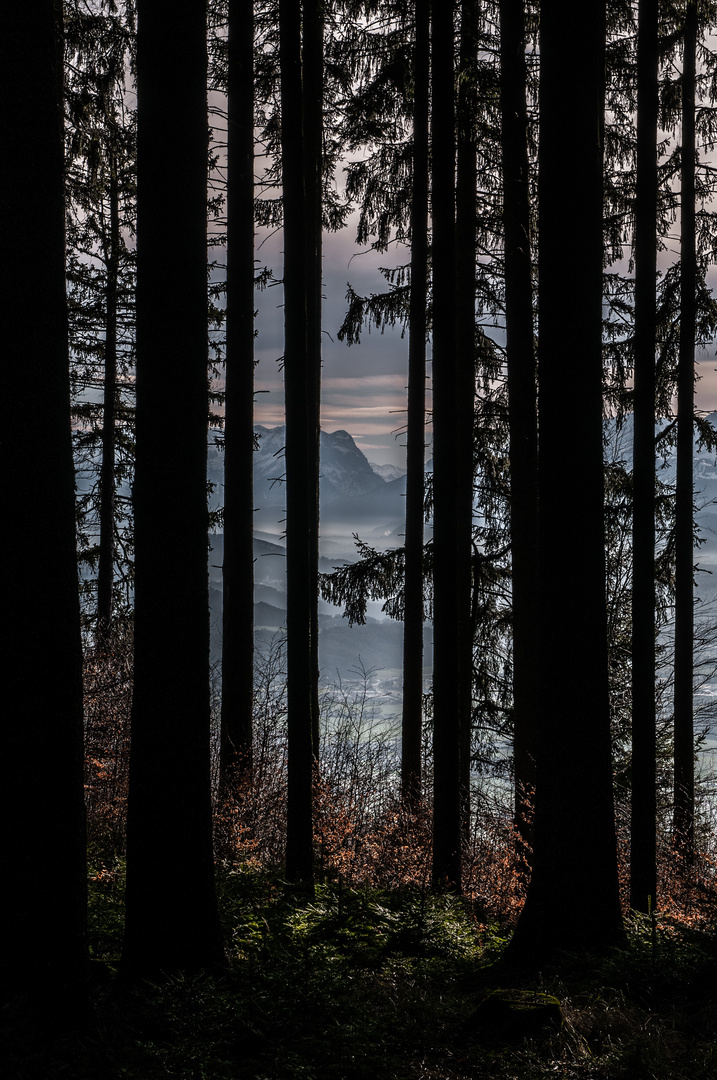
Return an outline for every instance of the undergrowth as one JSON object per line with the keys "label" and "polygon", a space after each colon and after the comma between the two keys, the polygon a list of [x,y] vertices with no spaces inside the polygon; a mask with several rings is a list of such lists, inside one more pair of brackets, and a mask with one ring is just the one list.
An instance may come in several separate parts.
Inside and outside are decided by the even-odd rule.
{"label": "undergrowth", "polygon": [[[175,978],[130,989],[117,982],[123,919],[124,867],[119,857],[112,866],[96,865],[90,874],[90,935],[93,1020],[81,1030],[49,1044],[35,1043],[13,1049],[1,1073],[10,1080],[121,1080],[375,1080],[547,1079],[557,1077],[591,1080],[703,1080],[717,1076],[717,1007],[714,996],[717,950],[713,933],[641,917],[629,921],[629,948],[598,958],[562,957],[560,965],[522,983],[496,966],[510,933],[503,925],[481,922],[464,900],[419,889],[351,888],[339,881],[320,885],[311,901],[297,895],[277,875],[257,866],[237,864],[219,874],[218,892],[228,957],[227,973],[219,978]],[[530,995],[551,995],[560,1002],[562,1019],[530,1034],[480,1023],[480,1004],[490,992],[506,985]]]}
{"label": "undergrowth", "polygon": [[[437,896],[430,893],[431,807],[427,799],[420,813],[407,815],[397,798],[398,750],[390,726],[373,715],[365,688],[339,688],[326,705],[321,761],[315,792],[316,891],[311,901],[288,889],[281,876],[285,823],[286,746],[281,665],[272,656],[256,690],[253,780],[216,811],[218,894],[228,961],[222,978],[174,978],[129,989],[117,980],[124,918],[124,841],[130,689],[130,653],[118,649],[108,658],[89,654],[86,671],[89,940],[92,1017],[82,1029],[50,1042],[12,1036],[0,1072],[2,1080],[409,1080],[579,1080],[713,1080],[717,1075],[717,948],[713,859],[704,853],[688,873],[665,842],[660,847],[660,907],[651,918],[628,916],[628,948],[597,958],[565,956],[537,977],[524,980],[501,969],[500,959],[523,901],[527,876],[516,864],[510,798],[500,801],[500,785],[477,786],[465,859],[465,897]],[[562,1020],[531,1029],[486,1021],[485,1002],[499,1003],[500,987],[533,1002],[557,999]],[[623,885],[627,867],[624,841],[620,846]],[[430,751],[427,746],[424,764],[430,781]]]}

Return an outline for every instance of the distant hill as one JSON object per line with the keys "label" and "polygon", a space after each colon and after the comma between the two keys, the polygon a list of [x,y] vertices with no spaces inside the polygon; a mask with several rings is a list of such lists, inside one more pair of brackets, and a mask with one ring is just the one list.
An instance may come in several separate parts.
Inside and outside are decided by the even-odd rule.
{"label": "distant hill", "polygon": [[[374,469],[348,432],[340,430],[333,432],[321,432],[320,453],[321,536],[328,543],[338,544],[343,553],[350,554],[352,533],[359,532],[377,546],[394,546],[403,542],[398,538],[404,523],[405,476],[386,479]],[[255,529],[278,537],[283,531],[285,501],[284,426],[268,428],[258,425],[254,428],[259,445],[254,457],[254,483]],[[221,506],[223,479],[223,450],[210,441],[208,460],[208,478],[214,484],[213,507]]]}
{"label": "distant hill", "polygon": [[[403,626],[399,622],[370,618],[366,625],[350,627],[338,610],[320,600],[320,663],[323,676],[331,680],[339,677],[349,681],[354,678],[360,662],[368,669],[396,669],[401,667]],[[254,616],[257,645],[266,650],[270,641],[277,635],[282,636],[286,627],[285,551],[282,544],[271,541],[261,536],[254,536],[255,574]],[[212,658],[217,661],[221,655],[221,633],[223,534],[214,534],[212,538],[212,549],[210,553],[210,606],[212,637]],[[321,558],[320,572],[329,572],[334,566],[334,560]],[[426,637],[427,657],[430,657],[430,632],[427,628]],[[373,608],[378,612],[381,606],[374,603]]]}
{"label": "distant hill", "polygon": [[[377,548],[399,546],[403,540],[406,475],[391,476],[392,471],[372,466],[347,432],[321,433],[321,573],[355,557],[353,532]],[[285,553],[283,545],[284,489],[284,428],[256,427],[260,445],[255,457],[255,614],[259,637],[267,638],[285,623]],[[371,621],[367,626],[350,628],[338,611],[321,602],[321,671],[349,677],[360,656],[367,667],[391,668],[401,666],[402,625],[388,620]],[[697,594],[703,601],[717,596],[717,455],[695,445],[694,463],[697,522],[703,542],[696,552],[696,562],[705,571],[697,574]],[[222,534],[212,537],[210,572],[214,656],[220,647]],[[606,459],[622,460],[629,468],[632,456],[632,417],[628,417],[619,431],[613,419],[605,422]],[[216,486],[214,502],[220,504],[223,478],[223,453],[214,445],[209,452],[209,476]],[[660,477],[668,483],[675,479],[674,451],[667,451]],[[380,603],[369,604],[369,614],[380,615]],[[717,430],[717,412],[709,418]],[[427,629],[427,647],[430,643],[430,633]]]}
{"label": "distant hill", "polygon": [[372,462],[368,462],[374,472],[387,482],[399,479],[407,473],[405,469],[393,464],[379,464]]}

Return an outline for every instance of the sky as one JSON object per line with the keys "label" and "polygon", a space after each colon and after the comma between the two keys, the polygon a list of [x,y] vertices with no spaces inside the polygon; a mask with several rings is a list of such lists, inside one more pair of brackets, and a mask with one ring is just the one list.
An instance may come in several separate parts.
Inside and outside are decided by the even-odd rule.
{"label": "sky", "polygon": [[[347,430],[371,463],[405,466],[405,438],[402,433],[406,418],[408,341],[399,328],[365,331],[359,345],[348,346],[338,340],[337,333],[345,314],[347,282],[361,295],[382,292],[389,288],[378,267],[406,264],[411,256],[408,248],[397,244],[381,256],[354,243],[356,215],[350,216],[346,227],[337,233],[324,233],[324,281],[321,427],[326,431]],[[284,423],[283,382],[278,361],[283,352],[283,297],[280,283],[256,295],[257,318],[255,422],[270,428]],[[696,352],[696,408],[703,413],[717,411],[717,367],[716,342]],[[257,233],[257,264],[271,266],[277,279],[281,280],[283,260],[281,229],[267,236]],[[708,284],[717,296],[717,266],[708,272]],[[678,242],[674,251],[667,251],[661,258],[664,263],[678,257]],[[214,120],[221,138],[222,120]],[[343,187],[340,172],[336,178],[338,188]],[[428,345],[428,372],[430,377],[430,341]],[[429,376],[427,402],[430,409],[430,380]]]}
{"label": "sky", "polygon": [[[350,225],[339,234],[324,234],[324,274],[322,396],[321,423],[324,430],[331,432],[341,429],[348,431],[369,460],[379,464],[389,463],[404,465],[406,440],[397,434],[405,423],[408,339],[401,337],[400,328],[382,333],[374,328],[361,335],[361,345],[349,346],[336,337],[346,309],[347,281],[361,295],[383,291],[388,287],[377,267],[405,262],[409,256],[405,247],[380,256],[359,248],[353,241],[353,232]],[[255,385],[257,390],[255,408],[256,422],[272,428],[283,423],[283,385],[277,361],[283,351],[283,329],[282,288],[278,285],[257,293],[257,328]],[[273,265],[275,276],[280,278],[282,270],[281,232],[263,241],[257,252],[259,263]]]}
{"label": "sky", "polygon": [[[405,437],[400,433],[406,419],[406,395],[408,340],[397,328],[363,333],[359,345],[348,346],[338,340],[337,333],[346,309],[345,293],[348,281],[361,296],[383,291],[388,287],[378,268],[408,262],[409,254],[406,247],[393,248],[382,256],[360,248],[353,241],[354,234],[350,225],[340,233],[324,235],[324,276],[322,402],[321,424],[324,431],[347,430],[370,461],[405,466]],[[283,317],[281,285],[257,293],[256,396],[255,421],[269,428],[283,424],[283,383],[277,360],[283,353]],[[717,411],[717,356],[715,344],[696,352],[697,383],[696,408],[707,413]],[[261,264],[272,265],[276,277],[281,278],[283,254],[280,231],[265,240],[256,254]],[[707,275],[712,291],[717,294],[717,267]]]}
{"label": "sky", "polygon": [[[717,411],[717,343],[712,343],[709,347],[696,351],[696,367],[698,378],[696,394],[696,404],[698,409],[708,413]],[[717,295],[717,268],[713,268],[708,271],[707,281],[713,295]]]}
{"label": "sky", "polygon": [[[408,341],[399,328],[381,333],[374,328],[361,335],[361,345],[348,346],[336,337],[345,313],[347,282],[362,296],[385,291],[389,287],[377,268],[407,263],[411,257],[407,246],[393,247],[382,256],[355,244],[357,213],[353,214],[339,233],[323,233],[323,277],[324,281],[321,426],[327,432],[346,429],[371,462],[405,467],[405,439],[399,433],[406,420]],[[280,283],[255,294],[257,339],[255,345],[255,422],[269,428],[284,424],[283,382],[278,362],[283,353],[283,291]],[[270,266],[279,282],[283,271],[283,242],[281,229],[271,233],[257,228],[256,245],[257,267]],[[219,154],[223,161],[225,133],[224,98],[214,91],[209,98],[214,110],[211,121]],[[258,175],[262,175],[262,158],[259,150],[255,163]],[[335,179],[338,190],[344,186],[340,166]],[[280,194],[276,189],[263,189],[263,197]]]}

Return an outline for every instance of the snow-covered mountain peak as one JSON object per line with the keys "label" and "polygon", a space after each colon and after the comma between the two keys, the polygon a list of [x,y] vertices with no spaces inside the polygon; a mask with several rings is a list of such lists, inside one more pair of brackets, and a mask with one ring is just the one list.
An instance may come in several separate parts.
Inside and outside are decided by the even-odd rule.
{"label": "snow-covered mountain peak", "polygon": [[390,482],[399,478],[405,475],[406,470],[392,463],[380,464],[369,461],[369,464],[374,473],[382,478],[385,482]]}

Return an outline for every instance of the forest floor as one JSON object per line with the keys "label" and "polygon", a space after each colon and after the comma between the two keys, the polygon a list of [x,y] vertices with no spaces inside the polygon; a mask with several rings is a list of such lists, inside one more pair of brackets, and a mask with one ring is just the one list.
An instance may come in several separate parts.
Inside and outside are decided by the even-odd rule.
{"label": "forest floor", "polygon": [[120,862],[93,873],[90,883],[90,930],[93,1021],[82,1030],[50,1041],[14,1039],[0,1069],[2,1080],[421,1080],[619,1080],[713,1080],[717,1075],[717,936],[712,932],[641,920],[629,925],[629,948],[598,959],[563,958],[561,964],[532,979],[506,981],[495,967],[510,930],[479,922],[460,900],[417,891],[392,892],[321,885],[311,903],[289,894],[279,879],[257,868],[239,867],[220,876],[219,893],[230,965],[223,978],[179,978],[120,992],[115,981],[122,934],[123,876]]}

